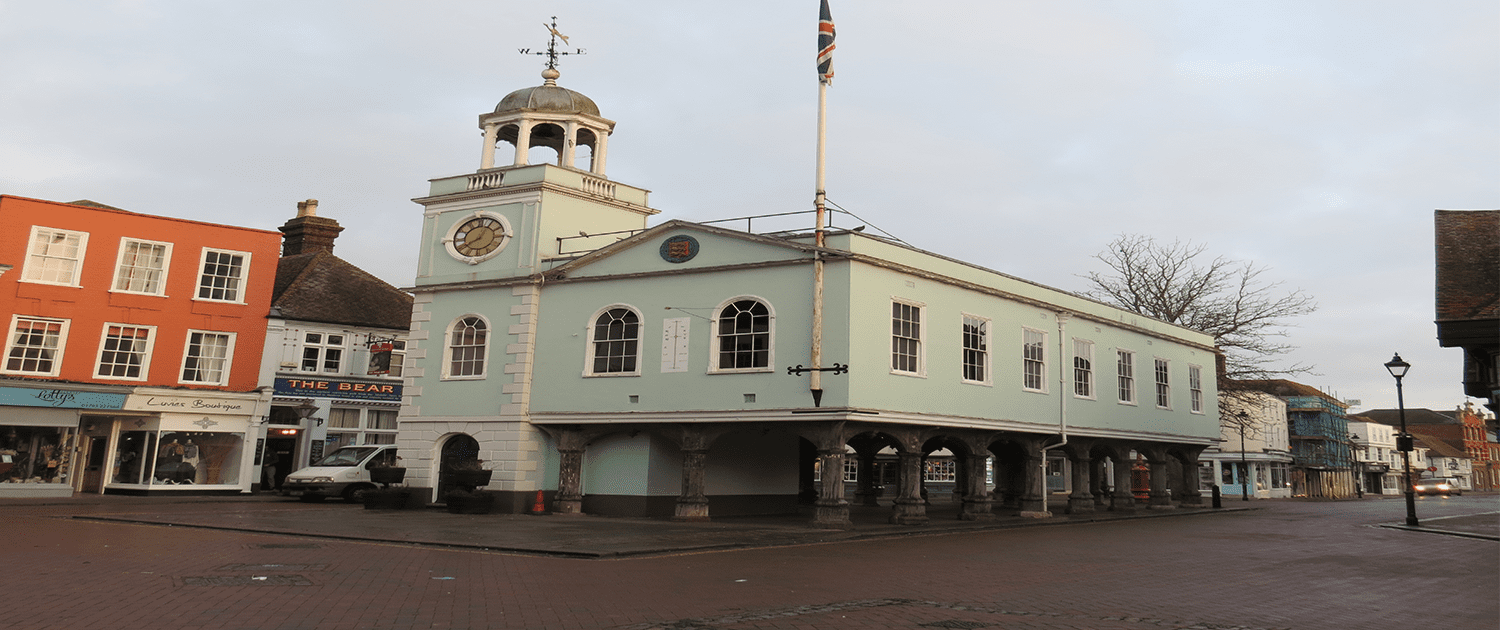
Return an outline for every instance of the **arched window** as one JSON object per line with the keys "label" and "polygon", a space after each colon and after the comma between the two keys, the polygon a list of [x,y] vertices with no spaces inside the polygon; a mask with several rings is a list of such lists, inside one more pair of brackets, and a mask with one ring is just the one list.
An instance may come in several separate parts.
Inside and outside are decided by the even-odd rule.
{"label": "arched window", "polygon": [[450,329],[449,338],[447,346],[446,377],[453,378],[475,378],[484,376],[488,344],[488,328],[484,320],[476,316],[466,316],[454,322]]}
{"label": "arched window", "polygon": [[770,368],[772,341],[772,317],[769,307],[757,299],[739,299],[724,306],[716,318],[717,355],[713,363],[717,370],[765,370]]}
{"label": "arched window", "polygon": [[624,307],[613,307],[598,315],[592,323],[589,368],[589,374],[599,375],[608,374],[639,374],[640,317],[634,310]]}

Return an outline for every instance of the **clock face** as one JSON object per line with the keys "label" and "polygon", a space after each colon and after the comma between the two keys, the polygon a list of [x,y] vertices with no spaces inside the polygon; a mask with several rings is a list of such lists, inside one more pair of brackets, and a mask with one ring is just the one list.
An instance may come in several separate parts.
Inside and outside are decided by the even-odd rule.
{"label": "clock face", "polygon": [[485,256],[497,250],[504,242],[507,235],[505,227],[501,222],[491,217],[476,217],[465,222],[456,229],[452,241],[452,246],[455,252],[464,257],[476,258]]}

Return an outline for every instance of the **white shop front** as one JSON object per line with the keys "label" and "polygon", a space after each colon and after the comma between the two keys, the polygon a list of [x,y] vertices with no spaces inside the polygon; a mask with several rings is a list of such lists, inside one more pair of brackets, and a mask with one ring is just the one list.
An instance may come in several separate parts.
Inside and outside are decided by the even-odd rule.
{"label": "white shop front", "polygon": [[81,422],[98,414],[113,414],[123,407],[128,389],[114,387],[71,384],[62,385],[20,381],[0,384],[0,497],[9,498],[31,497],[71,497],[79,476],[76,472],[81,462],[75,458],[79,444],[78,435]]}
{"label": "white shop front", "polygon": [[97,471],[98,479],[86,478],[79,491],[142,495],[248,493],[255,478],[256,449],[264,446],[257,438],[269,409],[270,393],[199,391],[190,392],[139,388],[127,397],[118,415],[90,418],[83,423],[83,458],[87,471]]}

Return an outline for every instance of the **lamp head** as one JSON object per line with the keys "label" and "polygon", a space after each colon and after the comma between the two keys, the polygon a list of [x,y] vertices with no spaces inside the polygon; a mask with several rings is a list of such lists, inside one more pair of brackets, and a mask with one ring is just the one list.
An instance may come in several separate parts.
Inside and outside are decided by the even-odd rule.
{"label": "lamp head", "polygon": [[1391,361],[1384,364],[1388,371],[1398,380],[1405,376],[1411,365],[1400,358],[1399,353],[1395,353]]}

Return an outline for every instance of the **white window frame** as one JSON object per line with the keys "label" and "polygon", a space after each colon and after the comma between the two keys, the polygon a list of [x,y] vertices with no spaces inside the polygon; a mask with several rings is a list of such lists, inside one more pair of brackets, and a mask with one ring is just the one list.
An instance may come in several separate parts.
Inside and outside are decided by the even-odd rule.
{"label": "white window frame", "polygon": [[[632,377],[641,375],[643,355],[645,320],[640,310],[628,304],[616,303],[601,308],[591,316],[586,327],[584,377]],[[595,371],[595,364],[599,344],[620,341],[629,341],[629,339],[607,340],[597,340],[596,335],[599,329],[598,322],[600,318],[615,310],[624,310],[634,315],[636,319],[634,362],[634,369],[621,371]]]}
{"label": "white window frame", "polygon": [[[1095,400],[1097,396],[1095,361],[1095,343],[1089,340],[1074,338],[1073,343],[1073,369],[1072,388],[1074,397],[1082,399]],[[1085,392],[1079,393],[1080,387],[1085,388]]]}
{"label": "white window frame", "polygon": [[[225,386],[230,381],[237,333],[233,332],[195,329],[188,329],[185,336],[182,355],[183,359],[178,371],[178,383],[186,385]],[[193,334],[222,336],[227,337],[225,352],[220,378],[216,381],[198,380],[190,380],[186,378],[188,369],[188,360],[194,358],[189,352],[193,344]]]}
{"label": "white window frame", "polygon": [[[961,322],[960,335],[961,357],[960,374],[962,383],[991,386],[993,382],[993,362],[991,358],[991,332],[993,327],[991,319],[967,313],[961,313],[960,318]],[[980,363],[978,367],[982,372],[982,378],[977,380],[969,378],[970,365],[969,352],[977,352]],[[971,333],[967,332],[972,322],[977,325],[982,348],[972,348],[967,344]]]}
{"label": "white window frame", "polygon": [[[33,225],[30,231],[24,267],[19,280],[23,282],[61,286],[79,287],[87,250],[88,232]],[[65,238],[78,237],[76,257],[61,256],[51,252],[37,251],[38,243],[44,231],[53,235],[61,235]],[[49,260],[71,261],[70,277],[68,281],[64,282],[43,279]]]}
{"label": "white window frame", "polygon": [[[0,356],[0,373],[9,374],[39,376],[58,376],[62,365],[71,320],[67,319],[27,316],[14,313],[6,333],[3,356]],[[40,371],[14,370],[8,368],[12,351],[16,347],[17,335],[17,328],[22,320],[60,324],[55,348],[52,348],[51,369],[44,372]]]}
{"label": "white window frame", "polygon": [[[708,374],[762,373],[775,371],[776,325],[776,311],[771,302],[764,298],[752,295],[742,295],[725,300],[714,309],[711,323],[712,335],[709,351]],[[726,308],[740,301],[756,300],[767,309],[769,320],[766,334],[767,342],[767,365],[763,367],[735,368],[719,368],[721,339],[720,318]]]}
{"label": "white window frame", "polygon": [[[99,350],[93,372],[93,377],[100,379],[128,381],[146,381],[149,376],[149,372],[156,336],[156,326],[128,324],[112,322],[105,322],[101,330]],[[104,356],[107,351],[111,327],[145,330],[146,334],[144,348],[140,353],[138,377],[123,376],[105,375],[100,373],[104,365]]]}
{"label": "white window frame", "polygon": [[[1027,392],[1048,393],[1048,331],[1027,327],[1022,327],[1022,389]],[[1027,347],[1031,342],[1027,339],[1031,335],[1037,335],[1039,339],[1036,344],[1040,351],[1040,358],[1035,358],[1027,355]],[[1029,375],[1027,368],[1034,363],[1039,365],[1037,376],[1037,386],[1033,387],[1026,381]]]}
{"label": "white window frame", "polygon": [[406,339],[397,338],[392,341],[391,361],[389,367],[389,372],[383,376],[390,378],[399,378],[404,376],[404,362],[406,354],[407,343]]}
{"label": "white window frame", "polygon": [[[172,253],[173,244],[169,242],[163,242],[127,237],[121,237],[115,266],[115,270],[110,287],[111,292],[156,296],[165,296]],[[163,251],[160,267],[156,268],[145,267],[138,265],[130,265],[130,269],[144,269],[149,273],[154,271],[157,276],[155,280],[157,287],[155,291],[143,290],[133,290],[128,288],[130,282],[136,279],[134,274],[127,275],[126,255],[128,247],[133,244],[161,247]],[[119,288],[122,281],[126,282],[127,288]]]}
{"label": "white window frame", "polygon": [[[330,452],[335,448],[345,446],[376,445],[395,444],[394,439],[398,432],[399,424],[399,414],[397,409],[381,407],[332,406],[329,410],[326,435],[331,436],[339,436],[326,452]],[[373,427],[377,414],[390,413],[395,421],[395,425],[388,429]],[[376,441],[371,439],[372,436],[381,436],[388,439]],[[350,438],[347,442],[345,436]]]}
{"label": "white window frame", "polygon": [[[925,357],[927,346],[927,329],[926,320],[931,320],[926,316],[927,304],[895,296],[891,297],[892,310],[889,320],[893,327],[888,337],[889,343],[888,356],[891,360],[890,373],[896,375],[925,378],[927,363]],[[917,329],[915,337],[901,335],[901,339],[913,341],[916,345],[915,357],[916,371],[899,370],[894,363],[897,355],[897,342],[898,336],[894,328],[897,321],[894,309],[898,306],[903,306],[915,309],[917,316],[916,322]]]}
{"label": "white window frame", "polygon": [[[252,256],[250,252],[206,247],[201,250],[192,300],[199,301],[236,304],[246,304],[245,298],[248,282]],[[204,279],[207,269],[207,259],[210,253],[225,255],[242,256],[239,268],[239,274],[236,278],[233,299],[227,299],[201,296],[206,288],[211,292],[216,289],[224,289],[223,287],[205,286]]]}
{"label": "white window frame", "polygon": [[[1132,350],[1121,348],[1116,348],[1116,386],[1117,400],[1118,404],[1138,405],[1138,380],[1136,376],[1135,363],[1136,353]],[[1128,399],[1120,395],[1126,393],[1130,395]],[[1128,359],[1128,361],[1121,361],[1121,359]],[[1128,379],[1128,387],[1125,385]]]}
{"label": "white window frame", "polygon": [[1188,375],[1190,398],[1190,412],[1196,414],[1205,414],[1202,383],[1202,366],[1189,364],[1188,369]]}
{"label": "white window frame", "polygon": [[[441,374],[442,380],[482,380],[487,378],[487,373],[491,363],[489,356],[489,351],[495,335],[495,330],[489,319],[476,313],[466,313],[453,319],[446,328],[442,339],[443,347],[443,360]],[[477,374],[453,374],[454,331],[461,323],[471,318],[475,319],[484,326],[484,338],[483,343],[478,345],[480,349],[479,370]],[[473,345],[467,345],[463,347],[477,347]]]}
{"label": "white window frame", "polygon": [[1171,361],[1160,357],[1153,357],[1153,377],[1156,408],[1161,409],[1172,409],[1170,373]]}
{"label": "white window frame", "polygon": [[[300,345],[301,353],[298,359],[297,372],[313,374],[331,374],[335,375],[347,373],[347,361],[352,354],[351,343],[354,335],[342,331],[334,332],[306,330],[301,333]],[[314,369],[308,370],[305,363],[309,360],[308,351],[313,350]],[[332,369],[328,369],[329,355],[331,351],[338,354]],[[333,337],[337,337],[341,340],[336,343],[328,340]],[[309,338],[315,335],[319,338],[316,342]]]}

